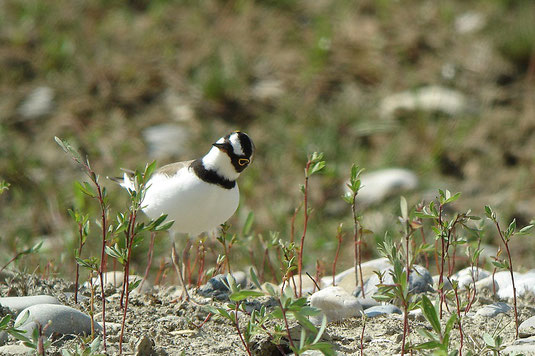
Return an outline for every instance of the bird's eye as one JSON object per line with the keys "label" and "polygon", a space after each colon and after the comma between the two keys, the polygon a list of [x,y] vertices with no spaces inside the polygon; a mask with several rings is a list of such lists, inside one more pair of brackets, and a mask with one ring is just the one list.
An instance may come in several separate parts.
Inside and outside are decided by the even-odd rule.
{"label": "bird's eye", "polygon": [[249,163],[249,159],[244,158],[240,158],[238,161],[238,163],[240,166],[244,166],[248,164]]}

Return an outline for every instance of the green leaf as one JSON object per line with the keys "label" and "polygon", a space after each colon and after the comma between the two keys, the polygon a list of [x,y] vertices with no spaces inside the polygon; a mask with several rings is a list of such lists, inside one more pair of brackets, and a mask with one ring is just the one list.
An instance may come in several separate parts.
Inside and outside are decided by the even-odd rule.
{"label": "green leaf", "polygon": [[483,334],[483,339],[486,344],[491,348],[497,347],[494,339],[490,334],[486,333]]}
{"label": "green leaf", "polygon": [[312,322],[309,321],[305,316],[301,314],[297,311],[293,311],[295,312],[290,312],[301,325],[309,330],[314,333],[318,332],[317,331],[317,330]]}
{"label": "green leaf", "polygon": [[0,330],[4,329],[6,328],[8,324],[11,319],[11,315],[9,313],[0,320]]}
{"label": "green leaf", "polygon": [[87,182],[83,182],[83,184],[77,181],[75,183],[75,187],[80,191],[88,196],[92,198],[94,198],[98,195],[97,194],[93,187]]}
{"label": "green leaf", "polygon": [[250,271],[250,277],[252,282],[254,286],[260,290],[261,290],[261,286],[259,282],[258,278],[255,271],[253,267],[251,267],[249,271]]}
{"label": "green leaf", "polygon": [[310,175],[316,174],[317,173],[323,170],[326,164],[325,165],[325,161],[320,161],[316,163],[315,163],[311,169],[310,171]]}
{"label": "green leaf", "polygon": [[487,217],[488,218],[494,221],[496,221],[496,213],[494,212],[490,206],[485,206],[485,214]]}
{"label": "green leaf", "polygon": [[401,216],[403,219],[404,220],[408,220],[408,205],[405,197],[403,196],[401,196],[400,200],[400,204]]}
{"label": "green leaf", "polygon": [[458,319],[458,318],[457,314],[453,313],[452,313],[446,323],[444,333],[444,344],[447,345],[448,345],[449,341],[450,333],[453,327],[454,323],[456,323]]}
{"label": "green leaf", "polygon": [[422,295],[422,298],[420,302],[421,307],[425,317],[429,322],[434,330],[439,334],[441,333],[441,327],[437,311],[429,299],[426,295]]}
{"label": "green leaf", "polygon": [[523,235],[530,233],[534,226],[535,225],[528,225],[520,229],[516,234]]}
{"label": "green leaf", "polygon": [[242,230],[242,235],[245,236],[249,235],[251,231],[254,220],[254,212],[252,211],[250,212],[249,212]]}
{"label": "green leaf", "polygon": [[128,287],[129,289],[129,291],[131,291],[138,287],[139,285],[142,281],[142,279],[137,279],[134,281],[129,283]]}
{"label": "green leaf", "polygon": [[413,349],[419,350],[432,349],[436,349],[442,347],[442,345],[440,342],[436,341],[430,341],[412,346]]}
{"label": "green leaf", "polygon": [[445,200],[443,204],[446,204],[451,203],[457,200],[461,195],[461,193],[459,192],[452,196],[449,196],[452,194],[448,191],[446,191],[447,196],[448,196],[446,200]]}
{"label": "green leaf", "polygon": [[14,328],[18,328],[22,325],[25,324],[28,319],[30,315],[30,314],[29,310],[26,310],[26,311],[20,319],[15,322],[14,327]]}
{"label": "green leaf", "polygon": [[246,299],[250,297],[258,297],[266,295],[264,293],[260,291],[250,290],[241,290],[231,294],[229,297],[229,300],[237,302]]}
{"label": "green leaf", "polygon": [[170,229],[174,223],[174,220],[172,220],[168,222],[155,228],[155,231],[166,231]]}
{"label": "green leaf", "polygon": [[323,334],[326,329],[327,323],[327,318],[324,314],[323,316],[321,325],[313,342],[313,344],[316,344],[321,338]]}
{"label": "green leaf", "polygon": [[329,356],[335,356],[336,354],[334,350],[333,345],[327,342],[319,342],[308,346],[309,349],[317,350],[321,351],[324,355]]}

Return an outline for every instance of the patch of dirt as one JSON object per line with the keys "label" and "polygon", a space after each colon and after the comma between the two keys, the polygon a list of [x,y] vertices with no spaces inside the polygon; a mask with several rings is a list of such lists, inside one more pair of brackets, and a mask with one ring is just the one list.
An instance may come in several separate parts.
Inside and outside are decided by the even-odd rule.
{"label": "patch of dirt", "polygon": [[[155,286],[152,293],[143,295],[133,294],[129,304],[122,351],[126,354],[134,354],[136,344],[144,337],[149,338],[153,344],[153,355],[246,355],[235,327],[229,321],[213,317],[207,319],[209,313],[206,309],[206,304],[222,307],[223,303],[191,293],[196,303],[177,301],[177,288],[168,286]],[[363,334],[363,320],[359,318],[352,318],[339,322],[333,322],[328,325],[324,339],[333,344],[336,351],[344,355],[360,355],[361,335],[364,334],[363,350],[365,355],[400,353],[403,327],[402,316],[395,314],[367,319]],[[32,275],[20,274],[0,286],[0,296],[15,296],[45,294],[53,295],[59,298],[62,303],[78,309],[87,314],[90,308],[88,291],[83,291],[84,299],[76,306],[72,297],[73,283],[60,279],[52,279],[44,280]],[[471,317],[463,317],[462,324],[464,335],[464,352],[469,350],[477,354],[485,354],[482,337],[485,332],[491,334],[503,328],[499,333],[506,345],[514,340],[514,317],[512,311],[490,319]],[[106,321],[107,319],[107,354],[119,354],[119,340],[122,311],[119,305],[120,293],[118,289],[111,288],[106,290],[107,300]],[[276,355],[280,353],[265,334],[254,338],[251,347],[255,355]],[[431,330],[430,324],[421,316],[410,316],[410,343],[417,344],[426,341],[415,331],[419,329]],[[524,320],[533,315],[534,297],[519,299],[519,320]],[[74,349],[76,344],[80,344],[80,339],[60,340],[53,343],[48,352],[52,355],[59,355],[63,348]],[[456,325],[452,332],[451,350],[459,348],[459,331]],[[474,312],[482,305],[491,303],[492,299],[482,295],[471,308]],[[97,297],[95,319],[101,321],[101,304]],[[248,316],[242,314],[238,320],[241,327],[246,325]],[[443,325],[449,314],[445,311]],[[18,342],[10,339],[8,345]],[[288,350],[287,345],[283,345],[283,350]],[[260,298],[266,305],[266,298]],[[452,304],[450,311],[455,310]]]}

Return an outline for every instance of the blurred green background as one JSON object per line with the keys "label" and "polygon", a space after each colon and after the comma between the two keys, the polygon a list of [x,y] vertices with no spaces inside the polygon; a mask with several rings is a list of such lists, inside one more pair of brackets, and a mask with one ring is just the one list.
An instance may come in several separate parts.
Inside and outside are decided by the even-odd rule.
{"label": "blurred green background", "polygon": [[[241,207],[231,221],[237,233],[251,210],[255,215],[254,231],[266,237],[275,230],[288,240],[293,212],[303,199],[299,190],[308,153],[323,151],[328,164],[325,173],[310,180],[312,214],[305,252],[305,264],[312,273],[317,259],[329,270],[336,246],[336,227],[344,222],[344,240],[339,270],[351,267],[351,211],[341,197],[352,163],[357,163],[368,171],[396,167],[407,169],[419,182],[403,192],[411,205],[434,198],[439,187],[464,194],[454,207],[482,215],[484,204],[491,204],[505,220],[515,217],[521,227],[535,217],[535,2],[528,0],[431,1],[347,0],[182,1],[146,0],[114,1],[17,1],[0,1],[0,179],[10,183],[10,189],[0,196],[0,265],[8,261],[17,251],[44,239],[42,253],[18,262],[19,268],[73,278],[73,251],[77,244],[76,228],[66,211],[74,207],[97,214],[96,204],[76,191],[74,182],[85,177],[54,141],[54,135],[67,140],[89,157],[94,169],[104,177],[120,174],[120,167],[139,168],[156,158],[160,164],[202,156],[216,139],[237,128],[251,134],[258,150],[253,165],[240,177]],[[360,206],[364,226],[383,236],[385,231],[398,232],[399,190]],[[526,269],[532,262],[534,243],[530,238],[512,246],[516,257]],[[105,179],[113,210],[126,208],[128,194]],[[154,268],[169,254],[168,238],[157,238]],[[100,242],[95,224],[84,254],[97,254]],[[146,264],[146,244],[136,252],[136,270],[140,273]],[[365,258],[375,257],[374,239],[366,236]],[[247,249],[237,247],[232,252],[247,265]],[[296,236],[302,232],[302,215],[296,219]],[[488,231],[484,243],[496,243],[494,233]],[[212,256],[221,252],[214,242]],[[250,243],[260,249],[258,237]]]}

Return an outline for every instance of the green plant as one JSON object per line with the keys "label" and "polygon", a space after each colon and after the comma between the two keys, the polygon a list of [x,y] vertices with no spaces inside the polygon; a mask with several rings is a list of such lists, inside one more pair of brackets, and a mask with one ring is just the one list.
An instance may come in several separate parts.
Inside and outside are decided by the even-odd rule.
{"label": "green plant", "polygon": [[82,169],[91,182],[78,183],[77,186],[83,193],[97,201],[100,209],[100,225],[102,238],[100,264],[97,271],[100,281],[101,289],[102,311],[103,344],[105,350],[107,349],[106,340],[106,325],[105,321],[106,311],[106,303],[104,287],[104,281],[103,274],[106,268],[105,250],[107,242],[108,230],[108,223],[109,203],[106,189],[101,186],[100,181],[100,177],[93,170],[87,157],[83,159],[79,152],[71,146],[68,142],[56,137],[54,137],[56,142]]}
{"label": "green plant", "polygon": [[227,270],[229,274],[231,274],[230,257],[230,250],[233,245],[237,240],[237,235],[228,233],[230,226],[226,222],[220,226],[222,227],[221,232],[217,237],[217,241],[219,241],[223,247],[224,253],[221,257],[221,261],[225,261],[227,265]]}
{"label": "green plant", "polygon": [[36,322],[36,326],[32,332],[31,339],[22,340],[24,345],[25,346],[32,349],[36,351],[36,355],[42,356],[46,356],[46,351],[50,346],[52,341],[48,338],[45,338],[44,333],[51,323],[50,322],[43,327],[40,323]]}
{"label": "green plant", "polygon": [[[501,230],[496,213],[492,209],[490,206],[485,206],[485,213],[488,219],[489,219],[494,223],[507,254],[507,260],[499,260],[499,252],[497,255],[495,261],[492,262],[495,267],[509,270],[511,278],[513,293],[513,301],[515,321],[515,335],[518,339],[518,332],[519,324],[517,306],[517,300],[512,259],[509,247],[509,243],[512,237],[516,235],[526,235],[532,230],[535,225],[531,224],[524,227],[519,230],[517,230],[515,218],[513,219],[506,230]],[[494,284],[494,277],[493,279],[493,286]]]}
{"label": "green plant", "polygon": [[0,194],[1,194],[5,191],[9,189],[10,184],[9,183],[4,181],[5,180],[0,180]]}
{"label": "green plant", "polygon": [[406,341],[410,332],[408,321],[408,316],[409,312],[417,307],[417,303],[414,302],[412,293],[409,289],[408,271],[404,266],[403,257],[401,252],[388,234],[386,234],[384,240],[378,243],[378,250],[380,254],[388,259],[393,268],[388,272],[392,278],[393,283],[389,284],[383,283],[383,276],[378,272],[380,282],[377,291],[372,297],[378,301],[388,301],[397,300],[401,306],[404,314],[403,325],[403,335],[401,353],[403,356],[407,348]]}
{"label": "green plant", "polygon": [[121,333],[119,339],[119,349],[121,354],[130,292],[137,287],[141,283],[140,279],[130,283],[129,279],[130,271],[130,262],[133,249],[139,245],[143,239],[143,232],[150,232],[167,231],[172,225],[174,221],[164,222],[168,215],[163,215],[146,223],[136,220],[141,209],[150,178],[156,167],[156,161],[146,165],[143,171],[136,170],[133,174],[132,181],[133,187],[127,189],[130,199],[130,205],[128,209],[128,213],[118,213],[116,219],[118,224],[109,226],[109,232],[116,242],[113,246],[106,246],[105,250],[108,255],[114,258],[123,266],[124,277],[120,302],[123,309],[123,313]]}
{"label": "green plant", "polygon": [[82,339],[79,344],[76,344],[74,349],[61,349],[61,356],[102,356],[106,355],[100,352],[102,340],[101,341],[100,336],[98,336],[89,343],[87,343]]}
{"label": "green plant", "polygon": [[93,340],[95,337],[94,309],[95,293],[94,278],[94,274],[98,275],[99,267],[99,263],[98,258],[93,256],[85,259],[78,257],[76,258],[77,264],[85,268],[89,271],[89,278],[88,278],[90,286],[90,309],[89,314],[91,322],[91,336]]}
{"label": "green plant", "polygon": [[503,337],[501,335],[503,331],[510,323],[502,324],[503,318],[497,324],[492,334],[484,333],[482,337],[485,345],[485,349],[492,351],[493,356],[499,356],[501,351],[505,348]]}
{"label": "green plant", "polygon": [[[89,234],[89,216],[73,210],[69,209],[69,213],[73,219],[76,223],[78,228],[79,244],[78,249],[74,252],[75,258],[80,258],[82,254],[82,249],[86,242],[87,238]],[[76,261],[75,283],[75,288],[74,299],[76,305],[78,302],[79,276],[79,264]]]}
{"label": "green plant", "polygon": [[304,184],[300,187],[303,195],[304,219],[304,225],[299,248],[298,255],[298,261],[297,270],[299,281],[299,297],[303,296],[302,295],[302,267],[303,259],[304,243],[306,235],[310,211],[308,207],[308,184],[310,176],[320,172],[324,169],[326,163],[323,159],[323,153],[314,152],[312,155],[309,155],[308,160],[305,167],[305,180]]}
{"label": "green plant", "polygon": [[29,317],[29,311],[26,311],[19,320],[15,322],[12,326],[9,325],[12,319],[12,315],[8,314],[0,319],[0,331],[4,331],[16,338],[18,340],[25,342],[29,342],[29,339],[24,335],[27,332],[18,328],[27,321]]}
{"label": "green plant", "polygon": [[[422,211],[416,211],[415,214],[418,218],[431,219],[433,222],[432,230],[435,235],[435,255],[438,256],[437,261],[437,268],[439,275],[438,287],[440,295],[439,313],[442,318],[443,305],[445,300],[444,281],[445,275],[448,279],[452,275],[455,267],[455,260],[456,248],[458,245],[466,243],[466,240],[459,237],[458,230],[459,226],[469,230],[473,229],[466,224],[472,220],[479,220],[480,218],[476,216],[472,216],[470,209],[465,213],[455,213],[449,220],[445,212],[446,206],[454,202],[460,197],[460,193],[452,194],[447,190],[444,191],[439,188],[438,205],[433,201],[427,206],[423,207]],[[446,273],[445,267],[446,260],[448,269]],[[440,242],[440,250],[438,247],[438,242]]]}
{"label": "green plant", "polygon": [[8,266],[12,263],[17,260],[22,256],[31,254],[38,253],[42,245],[43,241],[41,241],[31,247],[24,250],[18,252],[5,264],[0,268],[0,272],[1,272]]}
{"label": "green plant", "polygon": [[[353,217],[354,239],[354,257],[355,281],[357,288],[360,279],[360,283],[362,296],[365,298],[364,283],[362,274],[361,261],[362,256],[361,249],[361,243],[362,229],[360,225],[360,220],[356,211],[356,198],[361,187],[361,183],[360,176],[364,169],[360,169],[357,165],[353,164],[351,170],[350,179],[346,186],[351,190],[343,198],[347,203],[351,205],[352,217]],[[358,270],[361,274],[359,279],[359,275]]]}
{"label": "green plant", "polygon": [[341,246],[343,237],[342,231],[343,223],[338,226],[336,237],[337,241],[337,246],[335,255],[332,266],[332,286],[336,285],[335,279],[336,275],[336,267],[339,256]]}
{"label": "green plant", "polygon": [[[255,271],[251,267],[250,271],[251,279],[257,290],[242,290],[237,286],[233,277],[228,273],[227,278],[228,287],[231,292],[229,298],[231,302],[220,308],[210,306],[206,308],[213,314],[231,321],[234,326],[247,353],[251,355],[250,345],[251,339],[254,335],[263,333],[267,334],[271,341],[284,353],[281,344],[283,336],[288,339],[290,349],[297,355],[309,350],[318,350],[327,355],[334,355],[331,344],[320,341],[327,324],[325,316],[318,330],[307,318],[319,313],[318,309],[308,306],[306,298],[295,298],[292,288],[288,287],[280,294],[269,284],[265,285],[266,292],[261,291],[261,287]],[[250,313],[244,308],[243,301],[249,298],[256,298],[267,295],[275,299],[278,305],[269,313],[264,305],[258,310],[254,309]],[[301,327],[301,334],[299,344],[296,344],[291,336],[290,325],[292,321],[298,322]],[[238,311],[248,316],[247,326],[241,328],[238,319]]]}
{"label": "green plant", "polygon": [[457,350],[449,351],[450,343],[450,334],[457,319],[457,314],[453,313],[446,322],[444,329],[443,330],[440,323],[439,312],[436,306],[434,306],[426,295],[422,295],[419,304],[424,316],[431,326],[434,333],[432,333],[425,329],[418,329],[417,331],[420,335],[428,340],[427,342],[411,346],[412,349],[417,350],[434,350],[433,355],[447,356],[452,355],[452,356],[457,355],[458,351]]}

